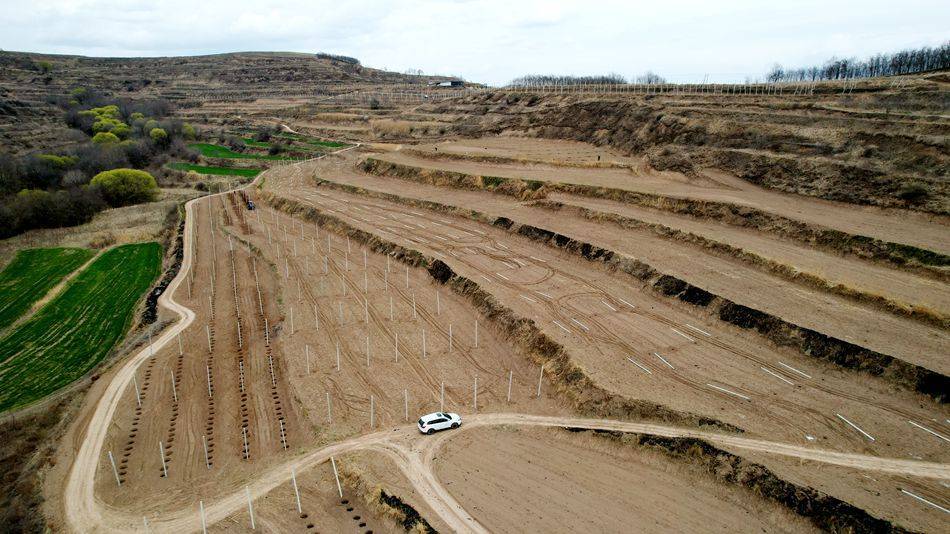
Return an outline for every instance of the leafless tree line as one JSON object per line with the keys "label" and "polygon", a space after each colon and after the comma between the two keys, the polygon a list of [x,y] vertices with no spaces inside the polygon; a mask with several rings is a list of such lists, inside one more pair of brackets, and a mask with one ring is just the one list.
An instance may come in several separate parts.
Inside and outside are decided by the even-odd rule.
{"label": "leafless tree line", "polygon": [[790,69],[786,69],[777,63],[766,76],[768,82],[789,82],[848,79],[909,74],[950,68],[950,41],[936,47],[926,47],[904,50],[889,54],[881,53],[864,60],[831,58],[824,65]]}

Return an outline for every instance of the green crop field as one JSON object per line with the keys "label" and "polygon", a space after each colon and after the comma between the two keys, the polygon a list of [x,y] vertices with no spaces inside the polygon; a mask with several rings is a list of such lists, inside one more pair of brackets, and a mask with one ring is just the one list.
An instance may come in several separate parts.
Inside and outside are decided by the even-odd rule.
{"label": "green crop field", "polygon": [[133,312],[142,296],[160,273],[162,252],[159,243],[152,242],[119,246],[105,252],[69,282],[64,291],[0,340],[0,408],[0,412],[30,404],[60,389],[81,377],[101,361],[124,336],[131,322]]}
{"label": "green crop field", "polygon": [[246,137],[241,140],[248,146],[259,148],[270,148],[271,144],[266,142],[258,141],[252,138]]}
{"label": "green crop field", "polygon": [[93,254],[91,250],[74,248],[40,248],[21,250],[0,274],[0,332],[12,324],[38,300],[44,296],[67,275],[87,261]]}
{"label": "green crop field", "polygon": [[347,143],[331,141],[325,141],[297,134],[285,133],[280,133],[275,136],[298,141],[315,146],[333,148],[343,148],[349,146]]}
{"label": "green crop field", "polygon": [[249,168],[236,168],[209,166],[198,165],[184,162],[174,162],[167,165],[170,168],[181,171],[193,171],[200,174],[234,176],[253,177],[260,173],[263,169]]}
{"label": "green crop field", "polygon": [[205,157],[218,158],[241,159],[285,160],[290,159],[294,159],[278,155],[270,155],[243,153],[233,151],[226,147],[207,143],[195,143],[187,145],[191,148],[197,150]]}

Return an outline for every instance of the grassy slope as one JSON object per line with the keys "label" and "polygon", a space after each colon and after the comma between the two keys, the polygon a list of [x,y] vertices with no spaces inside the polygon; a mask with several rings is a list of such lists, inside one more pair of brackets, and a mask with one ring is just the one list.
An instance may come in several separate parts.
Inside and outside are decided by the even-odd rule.
{"label": "grassy slope", "polygon": [[45,397],[81,377],[103,359],[124,335],[130,323],[132,314],[140,298],[159,274],[161,267],[161,247],[157,242],[119,246],[104,253],[68,284],[63,292],[0,341],[0,352],[6,359],[0,363],[0,412],[25,405]]}
{"label": "grassy slope", "polygon": [[347,143],[331,141],[325,141],[297,134],[285,133],[279,133],[281,134],[276,134],[276,136],[301,142],[315,146],[333,148],[341,148],[349,146]]}
{"label": "grassy slope", "polygon": [[91,250],[75,248],[39,248],[21,250],[0,274],[0,332],[12,324],[38,300],[44,296],[67,275],[87,261],[93,254]]}
{"label": "grassy slope", "polygon": [[168,163],[168,167],[180,171],[193,171],[202,174],[236,176],[253,177],[260,173],[262,169],[236,168],[198,165],[182,162]]}
{"label": "grassy slope", "polygon": [[278,155],[271,155],[255,154],[235,152],[226,147],[207,143],[195,143],[187,145],[191,148],[197,150],[205,157],[218,158],[241,159],[283,160],[293,159]]}

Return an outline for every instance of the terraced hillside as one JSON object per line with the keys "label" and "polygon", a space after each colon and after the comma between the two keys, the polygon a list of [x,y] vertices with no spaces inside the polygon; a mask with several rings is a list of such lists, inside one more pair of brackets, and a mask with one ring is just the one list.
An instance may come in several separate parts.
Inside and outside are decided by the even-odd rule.
{"label": "terraced hillside", "polygon": [[901,78],[899,84],[890,78],[859,81],[853,90],[843,95],[841,85],[824,84],[813,94],[796,94],[792,85],[781,94],[721,94],[711,89],[702,92],[647,94],[554,94],[550,92],[498,91],[421,107],[414,111],[423,117],[449,115],[455,117],[450,130],[469,136],[505,133],[583,141],[644,157],[655,169],[680,171],[697,178],[708,168],[724,169],[747,181],[772,189],[838,201],[889,207],[903,207],[939,214],[950,214],[950,186],[945,178],[950,172],[950,118],[946,117],[950,78],[946,73]]}
{"label": "terraced hillside", "polygon": [[169,99],[181,109],[196,109],[207,103],[227,102],[227,114],[233,116],[237,110],[255,110],[266,102],[282,102],[281,107],[295,100],[306,101],[361,88],[406,84],[423,85],[440,77],[412,76],[365,67],[356,62],[317,56],[313,54],[253,52],[199,56],[143,58],[102,58],[11,52],[0,52],[0,144],[6,151],[19,152],[67,145],[76,138],[61,122],[62,112],[50,103],[52,97],[61,98],[77,87],[85,87],[118,97]]}

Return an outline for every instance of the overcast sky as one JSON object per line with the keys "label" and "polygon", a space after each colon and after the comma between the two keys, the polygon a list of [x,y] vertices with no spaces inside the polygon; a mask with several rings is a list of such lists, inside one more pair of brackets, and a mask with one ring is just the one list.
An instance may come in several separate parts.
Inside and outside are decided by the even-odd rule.
{"label": "overcast sky", "polygon": [[0,49],[101,56],[169,56],[256,50],[311,52],[323,51],[354,56],[369,66],[394,70],[421,69],[427,73],[459,75],[473,81],[502,84],[522,74],[600,74],[613,72],[629,77],[650,69],[674,81],[700,81],[708,73],[710,81],[737,81],[763,75],[776,61],[788,67],[820,63],[832,56],[849,57],[940,43],[950,38],[950,0],[868,0],[847,2],[830,0],[793,0],[785,2],[709,0],[703,1],[676,0],[626,1],[602,0],[381,0],[377,1],[337,0],[0,0]]}

